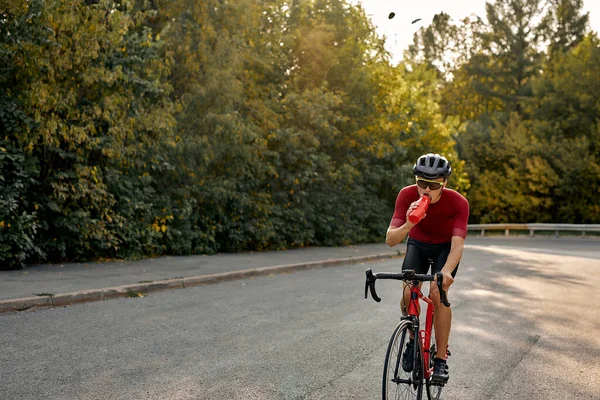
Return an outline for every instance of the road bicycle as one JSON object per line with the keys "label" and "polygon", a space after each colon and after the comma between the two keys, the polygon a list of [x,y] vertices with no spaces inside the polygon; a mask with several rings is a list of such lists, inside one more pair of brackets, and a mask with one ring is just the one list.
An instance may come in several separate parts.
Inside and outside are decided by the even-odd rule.
{"label": "road bicycle", "polygon": [[[423,387],[425,386],[428,399],[433,400],[440,400],[443,383],[434,381],[432,377],[433,373],[434,358],[436,351],[435,336],[433,330],[434,303],[429,296],[424,296],[420,287],[420,282],[434,281],[436,276],[441,301],[445,306],[450,307],[446,294],[442,287],[443,275],[439,271],[436,275],[417,274],[412,270],[405,270],[401,273],[374,273],[370,268],[366,270],[365,298],[367,298],[369,290],[373,299],[377,302],[381,301],[375,290],[375,283],[377,279],[387,279],[400,280],[406,282],[411,294],[406,317],[404,315],[394,330],[387,349],[383,373],[382,390],[382,400],[399,399],[406,400],[410,399],[421,400],[423,396]],[[407,344],[411,336],[420,340],[414,340],[412,370],[407,373],[403,367],[403,360]],[[419,299],[427,303],[425,323],[424,329],[420,329],[419,308]]]}

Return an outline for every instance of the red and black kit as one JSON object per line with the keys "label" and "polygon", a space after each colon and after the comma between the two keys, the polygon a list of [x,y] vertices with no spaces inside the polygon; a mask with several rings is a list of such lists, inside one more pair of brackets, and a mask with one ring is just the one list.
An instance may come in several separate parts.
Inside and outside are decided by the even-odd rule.
{"label": "red and black kit", "polygon": [[[441,198],[436,202],[429,205],[425,217],[409,231],[407,246],[407,250],[402,269],[414,269],[417,273],[426,274],[429,267],[429,259],[434,261],[432,273],[438,272],[444,265],[450,250],[452,236],[458,236],[466,239],[469,211],[469,205],[467,200],[459,193],[451,189],[443,188],[441,194]],[[389,226],[400,227],[406,222],[406,213],[411,203],[419,199],[417,185],[412,185],[402,189],[397,196],[394,213]],[[457,267],[452,275],[456,274]]]}

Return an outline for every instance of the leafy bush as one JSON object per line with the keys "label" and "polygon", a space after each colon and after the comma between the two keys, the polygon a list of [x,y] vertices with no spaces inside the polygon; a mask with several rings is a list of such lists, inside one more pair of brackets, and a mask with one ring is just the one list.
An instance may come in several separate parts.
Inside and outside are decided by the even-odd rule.
{"label": "leafy bush", "polygon": [[24,155],[5,141],[0,141],[0,269],[14,269],[23,267],[26,262],[43,257],[43,253],[38,245],[39,241],[38,232],[39,222],[35,210],[39,207],[32,200],[35,189],[37,171],[31,159],[27,160]]}

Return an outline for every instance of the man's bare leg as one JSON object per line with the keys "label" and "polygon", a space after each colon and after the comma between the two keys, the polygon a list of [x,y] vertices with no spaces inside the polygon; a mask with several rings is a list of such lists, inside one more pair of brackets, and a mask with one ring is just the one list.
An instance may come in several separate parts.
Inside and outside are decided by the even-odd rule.
{"label": "man's bare leg", "polygon": [[434,324],[436,344],[436,357],[444,360],[448,357],[446,353],[448,345],[450,330],[451,330],[452,312],[451,308],[446,306],[441,303],[437,285],[432,285],[431,291],[431,296],[434,303]]}

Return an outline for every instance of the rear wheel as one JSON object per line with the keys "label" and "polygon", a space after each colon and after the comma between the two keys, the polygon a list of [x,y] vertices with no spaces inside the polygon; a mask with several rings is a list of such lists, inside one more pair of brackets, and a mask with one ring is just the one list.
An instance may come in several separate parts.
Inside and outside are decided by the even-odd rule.
{"label": "rear wheel", "polygon": [[421,400],[423,389],[423,364],[422,349],[419,339],[415,340],[413,371],[407,372],[402,368],[402,362],[407,344],[410,338],[409,334],[414,328],[413,324],[409,321],[403,321],[398,324],[393,333],[389,343],[385,359],[385,363],[383,372],[382,395],[382,400]]}

